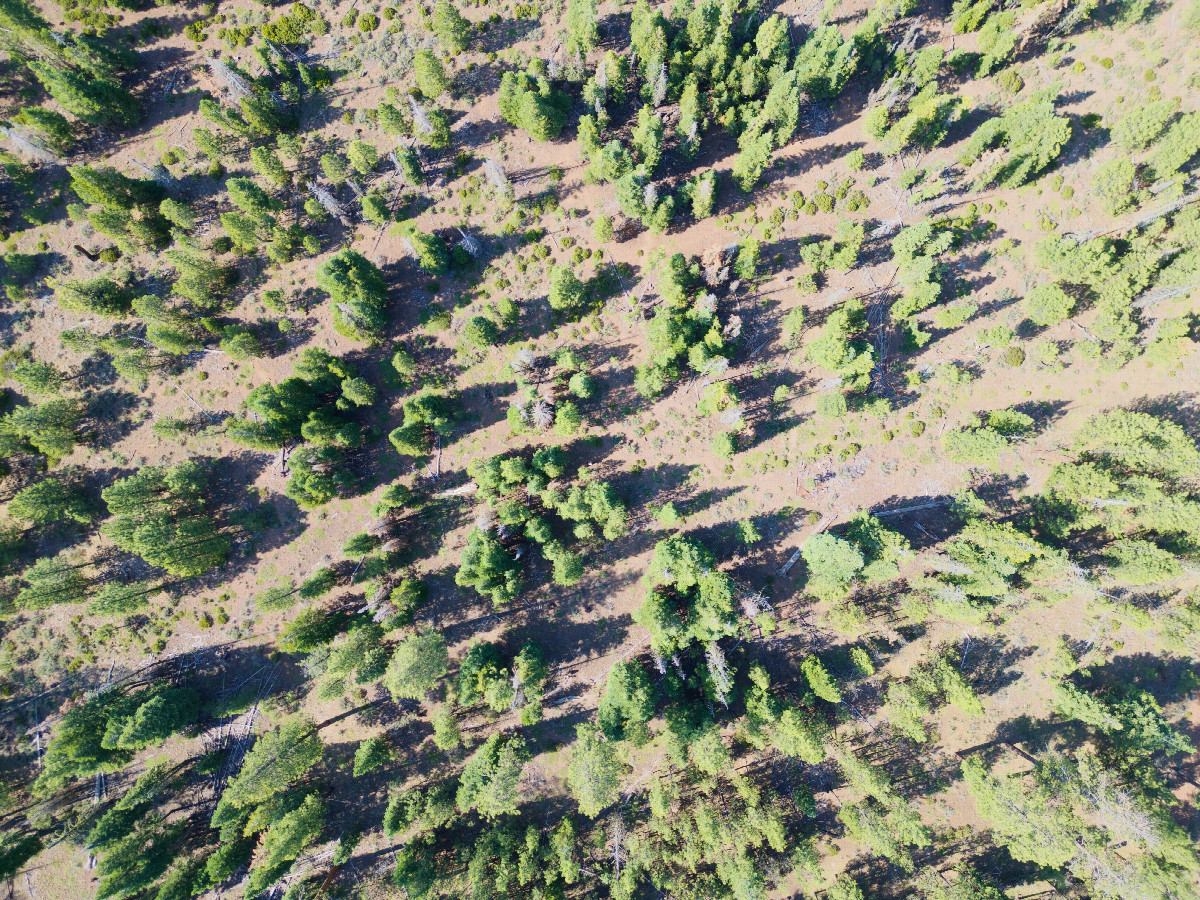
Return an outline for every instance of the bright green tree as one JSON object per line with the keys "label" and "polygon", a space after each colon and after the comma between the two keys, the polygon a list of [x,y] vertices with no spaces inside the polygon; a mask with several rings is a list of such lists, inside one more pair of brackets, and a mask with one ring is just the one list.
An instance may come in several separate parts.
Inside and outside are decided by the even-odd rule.
{"label": "bright green tree", "polygon": [[430,21],[433,30],[445,50],[450,53],[455,54],[462,52],[468,45],[472,28],[471,23],[463,17],[451,0],[437,0]]}
{"label": "bright green tree", "polygon": [[421,49],[414,54],[413,63],[414,74],[418,88],[427,99],[435,100],[451,86],[441,62],[431,50]]}
{"label": "bright green tree", "polygon": [[418,632],[408,635],[397,645],[384,677],[384,682],[395,699],[423,699],[429,691],[433,689],[448,670],[448,656],[445,641],[440,633],[432,630],[422,633]]}
{"label": "bright green tree", "polygon": [[567,771],[567,783],[569,791],[578,804],[581,813],[593,819],[618,799],[623,767],[617,758],[613,744],[607,741],[600,729],[589,723],[581,723],[576,728],[576,740],[572,746]]}
{"label": "bright green tree", "polygon": [[517,785],[528,757],[524,739],[517,734],[497,733],[490,736],[468,760],[460,778],[456,801],[459,810],[465,812],[473,808],[489,819],[508,813],[515,813],[517,808]]}

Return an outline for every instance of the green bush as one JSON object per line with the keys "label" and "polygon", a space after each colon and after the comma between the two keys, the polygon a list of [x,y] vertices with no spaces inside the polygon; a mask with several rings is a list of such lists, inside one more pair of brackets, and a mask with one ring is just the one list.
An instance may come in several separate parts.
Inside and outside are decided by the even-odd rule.
{"label": "green bush", "polygon": [[712,451],[718,456],[725,459],[731,459],[737,451],[737,445],[736,436],[730,432],[722,432],[714,437],[712,441]]}

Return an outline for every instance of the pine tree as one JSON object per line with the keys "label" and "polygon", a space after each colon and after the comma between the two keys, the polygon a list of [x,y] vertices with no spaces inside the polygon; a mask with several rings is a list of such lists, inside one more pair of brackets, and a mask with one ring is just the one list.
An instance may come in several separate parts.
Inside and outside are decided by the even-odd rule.
{"label": "pine tree", "polygon": [[322,741],[312,722],[302,716],[294,716],[284,720],[277,729],[263,734],[245,756],[239,771],[227,784],[213,817],[213,827],[217,827],[236,810],[252,807],[270,800],[296,783],[320,760],[323,750]]}
{"label": "pine tree", "polygon": [[360,742],[355,752],[353,771],[353,776],[357,778],[367,774],[392,761],[392,754],[386,740],[381,737],[373,737]]}
{"label": "pine tree", "polygon": [[29,393],[37,395],[57,394],[62,389],[65,379],[62,373],[49,363],[32,359],[22,359],[13,366],[10,373],[10,377]]}
{"label": "pine tree", "polygon": [[346,148],[347,158],[352,169],[360,175],[368,175],[373,171],[378,161],[378,152],[374,146],[359,140],[354,140]]}
{"label": "pine tree", "polygon": [[565,14],[566,36],[566,48],[568,57],[573,58],[577,57],[584,62],[598,43],[597,8],[595,0],[569,0]]}
{"label": "pine tree", "polygon": [[972,165],[988,149],[1003,145],[1006,152],[974,180],[977,189],[994,183],[1002,187],[1018,187],[1042,171],[1058,157],[1072,133],[1070,120],[1055,113],[1055,96],[1050,91],[1042,91],[1023,102],[1010,107],[998,117],[988,120],[977,128],[960,155],[962,165]]}
{"label": "pine tree", "polygon": [[502,76],[498,101],[502,116],[511,124],[526,131],[536,140],[544,142],[557,138],[566,122],[566,112],[570,105],[570,97],[554,89],[543,75],[536,79],[525,73],[505,72]]}
{"label": "pine tree", "polygon": [[1052,282],[1038,285],[1029,291],[1023,301],[1023,307],[1030,320],[1036,325],[1044,327],[1056,325],[1070,317],[1076,301],[1056,284]]}
{"label": "pine tree", "polygon": [[114,843],[97,865],[96,874],[100,882],[96,895],[97,900],[125,900],[150,887],[169,867],[177,857],[179,843],[187,824],[181,820],[164,827],[159,827],[159,820],[151,818],[139,824],[136,830]]}
{"label": "pine tree", "polygon": [[517,561],[486,531],[476,528],[468,536],[455,580],[459,586],[472,586],[482,595],[490,597],[494,604],[501,605],[509,603],[519,594],[523,581],[523,575]]}
{"label": "pine tree", "polygon": [[316,278],[318,286],[329,294],[334,304],[334,324],[339,332],[353,339],[373,344],[382,339],[382,333],[386,323],[387,284],[378,269],[356,250],[343,249],[323,263],[318,269]]}
{"label": "pine tree", "polygon": [[250,872],[244,894],[248,899],[261,895],[285,873],[305,849],[317,839],[323,829],[327,810],[325,802],[315,794],[309,794],[297,808],[287,813],[274,822],[263,839],[258,857]]}
{"label": "pine tree", "polygon": [[633,617],[651,632],[652,644],[660,655],[667,656],[696,642],[705,647],[737,632],[737,615],[734,609],[734,587],[728,576],[716,570],[716,558],[703,546],[686,537],[677,535],[657,543],[648,574],[648,582],[652,587],[646,600]]}
{"label": "pine tree", "polygon": [[421,49],[414,54],[413,63],[414,76],[418,87],[424,97],[430,100],[435,100],[450,88],[450,82],[440,61],[433,52],[427,49]]}
{"label": "pine tree", "polygon": [[1200,474],[1200,449],[1179,425],[1146,413],[1117,409],[1091,417],[1075,437],[1074,452],[1120,470],[1174,479],[1193,478]]}
{"label": "pine tree", "polygon": [[231,548],[230,539],[209,511],[206,492],[210,473],[204,465],[189,460],[170,468],[148,466],[102,490],[102,495],[112,517],[102,525],[102,532],[119,546],[176,575],[192,577],[224,563]]}
{"label": "pine tree", "polygon": [[555,266],[550,271],[548,302],[553,309],[571,313],[579,312],[586,302],[586,289],[584,284],[577,278],[568,266]]}
{"label": "pine tree", "polygon": [[463,17],[451,0],[437,0],[432,13],[431,22],[432,28],[444,49],[451,54],[458,54],[467,48],[472,28],[471,23]]}
{"label": "pine tree", "polygon": [[700,220],[707,218],[713,214],[715,205],[717,186],[717,174],[715,170],[709,169],[688,180],[681,194],[684,199],[690,202],[692,214],[695,219]]}
{"label": "pine tree", "polygon": [[187,204],[167,197],[159,204],[159,213],[174,226],[184,231],[189,231],[195,227],[197,223],[196,215]]}
{"label": "pine tree", "polygon": [[1127,539],[1114,542],[1103,549],[1103,556],[1107,560],[1109,574],[1123,584],[1143,586],[1171,580],[1183,574],[1183,568],[1175,555],[1146,540]]}
{"label": "pine tree", "polygon": [[637,123],[631,137],[634,148],[647,174],[652,174],[658,166],[662,158],[664,128],[662,118],[653,112],[651,106],[645,105],[639,111]]}
{"label": "pine tree", "polygon": [[88,607],[88,614],[98,616],[122,616],[145,609],[150,599],[164,590],[164,584],[158,581],[146,580],[122,584],[115,582],[108,582],[95,589],[90,596]]}
{"label": "pine tree", "polygon": [[431,275],[443,275],[449,269],[450,255],[445,243],[440,237],[420,231],[414,227],[407,227],[405,231],[405,235],[410,244],[418,264],[422,270]]}
{"label": "pine tree", "polygon": [[1019,779],[992,775],[978,758],[970,757],[962,763],[963,780],[974,799],[980,816],[986,820],[1014,858],[1056,868],[1065,865],[1077,852],[1071,833],[1079,828],[1071,812],[1053,804],[1052,800],[1040,791],[1027,792],[1021,788]]}
{"label": "pine tree", "polygon": [[637,744],[643,743],[648,736],[646,724],[653,716],[655,704],[655,695],[650,681],[641,665],[635,661],[620,661],[613,666],[608,676],[598,709],[598,723],[608,737],[614,740],[628,739]]}
{"label": "pine tree", "polygon": [[967,864],[959,864],[952,879],[948,879],[943,873],[928,869],[918,875],[917,886],[923,900],[1004,900],[1006,894]]}
{"label": "pine tree", "polygon": [[491,819],[506,813],[514,813],[517,808],[517,784],[528,756],[523,738],[516,734],[496,733],[489,737],[467,762],[462,773],[455,801],[460,811],[465,812],[473,808],[486,818]]}
{"label": "pine tree", "polygon": [[848,832],[864,844],[874,853],[891,860],[907,871],[913,871],[914,864],[908,847],[924,847],[932,843],[931,832],[920,821],[917,811],[903,801],[885,813],[875,801],[869,799],[858,803],[843,806],[837,815],[845,825]]}
{"label": "pine tree", "polygon": [[567,769],[567,783],[569,791],[578,804],[581,813],[594,820],[605,808],[617,801],[623,768],[617,758],[612,744],[605,740],[599,728],[588,723],[583,723],[576,726],[576,739],[571,749],[571,754]]}
{"label": "pine tree", "polygon": [[39,404],[17,408],[0,420],[0,432],[7,432],[22,439],[53,462],[71,453],[80,438],[79,429],[83,421],[84,413],[83,405],[79,400],[63,398],[44,401]]}
{"label": "pine tree", "polygon": [[829,315],[819,338],[808,345],[806,356],[810,361],[836,374],[841,380],[841,389],[846,392],[862,390],[868,386],[870,374],[874,367],[875,359],[874,349],[865,341],[850,339],[855,335],[860,334],[866,327],[864,308],[860,300],[855,298],[847,301]]}
{"label": "pine tree", "polygon": [[108,78],[96,78],[48,61],[31,60],[27,65],[49,94],[70,114],[88,124],[101,126],[114,124],[133,125],[139,120],[142,110],[140,103],[116,81]]}
{"label": "pine tree", "polygon": [[826,900],[869,900],[868,897],[848,873],[840,873],[825,894]]}
{"label": "pine tree", "polygon": [[736,158],[732,170],[732,176],[739,189],[746,193],[751,193],[770,164],[774,141],[772,133],[768,131],[762,133],[745,144]]}
{"label": "pine tree", "polygon": [[53,283],[56,302],[65,309],[77,312],[120,318],[128,313],[134,293],[126,286],[106,276],[101,276],[87,281],[64,281]]}
{"label": "pine tree", "polygon": [[102,739],[106,731],[109,712],[121,699],[116,691],[106,691],[86,699],[81,703],[68,709],[55,729],[56,733],[43,758],[42,770],[31,788],[31,793],[38,797],[47,797],[60,790],[75,778],[86,777],[99,772],[111,772],[117,770],[133,757],[129,751],[103,747]]}
{"label": "pine tree", "polygon": [[200,698],[193,689],[186,687],[165,686],[152,688],[128,698],[128,705],[118,713],[109,717],[102,744],[107,749],[141,750],[161,743],[195,721],[200,709]]}
{"label": "pine tree", "polygon": [[817,656],[808,656],[801,662],[801,671],[810,687],[819,698],[831,703],[840,703],[843,699],[835,681]]}
{"label": "pine tree", "polygon": [[48,476],[18,492],[9,503],[8,514],[40,527],[66,520],[88,525],[95,518],[96,512],[82,485],[77,481],[74,473],[64,472],[61,477]]}
{"label": "pine tree", "polygon": [[15,600],[16,605],[23,608],[37,609],[59,604],[77,603],[85,600],[95,578],[88,572],[93,563],[89,560],[82,560],[64,552],[56,556],[47,556],[39,559],[23,573],[22,577],[26,584],[17,594]]}
{"label": "pine tree", "polygon": [[348,175],[348,169],[346,161],[336,154],[326,153],[320,159],[320,165],[325,176],[336,186],[340,186],[344,184]]}
{"label": "pine tree", "polygon": [[853,41],[844,41],[836,26],[824,26],[813,31],[797,53],[792,67],[797,74],[799,89],[813,99],[826,100],[837,98],[858,66],[861,57]]}
{"label": "pine tree", "polygon": [[866,564],[861,550],[850,541],[825,533],[812,535],[805,543],[802,552],[809,575],[807,588],[822,600],[836,600],[846,595]]}
{"label": "pine tree", "polygon": [[258,174],[266,178],[277,186],[285,186],[291,182],[291,174],[286,168],[276,153],[268,147],[261,146],[250,149],[250,161],[252,169]]}
{"label": "pine tree", "polygon": [[413,187],[420,187],[424,182],[424,177],[416,153],[408,148],[400,147],[395,151],[402,175],[407,183]]}
{"label": "pine tree", "polygon": [[445,641],[441,634],[435,631],[407,635],[397,646],[384,677],[384,682],[394,698],[421,700],[436,686],[448,669],[448,658]]}
{"label": "pine tree", "polygon": [[75,143],[75,136],[67,119],[56,111],[38,106],[23,108],[14,118],[15,122],[33,131],[40,141],[57,153],[62,154],[68,152]]}

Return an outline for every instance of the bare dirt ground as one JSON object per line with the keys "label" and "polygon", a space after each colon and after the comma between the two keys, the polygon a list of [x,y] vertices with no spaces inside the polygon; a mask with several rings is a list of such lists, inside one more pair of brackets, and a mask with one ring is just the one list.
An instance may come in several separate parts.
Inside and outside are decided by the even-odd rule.
{"label": "bare dirt ground", "polygon": [[[943,197],[915,206],[894,181],[901,170],[919,165],[935,173],[954,163],[959,132],[935,152],[850,173],[844,153],[867,144],[858,121],[861,91],[804,125],[749,203],[728,183],[729,155],[711,163],[726,177],[716,218],[597,247],[590,222],[617,209],[609,188],[584,183],[571,135],[542,146],[499,124],[493,68],[468,73],[459,61],[454,150],[431,162],[433,206],[416,219],[426,232],[461,225],[481,232],[492,259],[484,283],[503,275],[522,310],[524,339],[486,353],[459,350],[458,327],[488,302],[471,280],[421,278],[398,237],[361,225],[353,245],[379,262],[393,282],[393,340],[422,339],[426,353],[456,374],[467,416],[441,449],[441,475],[430,488],[461,484],[469,461],[527,443],[512,437],[503,416],[513,379],[504,366],[521,345],[541,352],[565,346],[581,347],[604,392],[583,410],[597,444],[583,456],[604,477],[614,479],[632,514],[630,536],[588,550],[585,578],[570,590],[552,585],[545,564],[535,564],[525,592],[511,608],[497,611],[452,579],[474,512],[470,496],[439,502],[434,551],[414,568],[430,584],[432,600],[418,619],[443,629],[456,659],[472,641],[503,637],[511,645],[534,636],[545,646],[552,669],[545,722],[532,730],[542,751],[526,772],[541,794],[562,777],[557,747],[594,709],[606,674],[616,661],[643,650],[647,635],[631,619],[644,594],[641,578],[655,541],[667,533],[651,512],[669,499],[684,513],[682,528],[701,537],[741,583],[765,589],[780,616],[780,629],[763,640],[764,653],[786,660],[831,639],[820,623],[822,610],[801,599],[802,565],[785,578],[777,570],[815,528],[835,526],[860,510],[894,509],[936,501],[968,485],[1000,481],[1016,496],[1039,489],[1064,442],[1089,414],[1154,399],[1193,419],[1200,361],[1194,352],[1170,370],[1139,360],[1110,376],[1071,353],[1089,314],[1037,335],[1063,348],[1062,369],[1005,368],[979,335],[987,327],[1022,321],[1018,298],[1038,279],[1028,255],[1046,218],[1062,230],[1085,231],[1104,225],[1086,198],[1097,155],[1061,165],[1058,191],[1046,176],[1023,190]],[[632,390],[633,367],[646,358],[645,316],[656,297],[651,260],[676,251],[689,256],[741,239],[799,190],[805,197],[852,175],[872,202],[856,220],[917,222],[924,215],[955,212],[968,202],[991,205],[992,236],[953,260],[954,279],[981,313],[900,363],[899,337],[884,324],[872,338],[886,351],[878,389],[896,408],[883,422],[858,416],[827,424],[813,415],[822,377],[780,336],[780,321],[796,305],[808,307],[811,336],[830,307],[853,295],[885,310],[894,269],[882,242],[867,244],[864,262],[846,276],[833,273],[817,295],[797,291],[797,238],[831,232],[843,212],[783,219],[763,248],[763,278],[728,301],[746,325],[730,377],[743,399],[750,427],[731,463],[709,450],[716,425],[695,411],[701,386],[684,378],[657,403],[645,403]],[[103,451],[81,448],[67,462],[112,473],[200,454],[225,457],[221,477],[251,488],[277,508],[279,522],[237,566],[235,578],[158,602],[171,634],[156,654],[132,636],[115,660],[118,672],[229,640],[248,650],[263,647],[286,617],[257,612],[252,597],[286,578],[301,580],[326,561],[341,560],[341,546],[370,522],[371,493],[305,512],[286,499],[279,455],[241,451],[218,435],[177,442],[157,437],[150,425],[163,416],[220,418],[235,411],[252,387],[286,377],[303,345],[356,353],[360,350],[333,332],[326,303],[290,312],[296,338],[277,356],[237,364],[218,352],[198,353],[181,376],[156,379],[132,402],[134,427]],[[1079,607],[1025,609],[996,634],[983,627],[944,626],[890,657],[889,670],[902,673],[923,647],[946,641],[975,646],[998,687],[982,692],[987,717],[970,721],[948,710],[918,764],[935,772],[965,749],[993,741],[1017,711],[1034,717],[1046,712],[1042,666],[1048,633],[1137,653],[1147,640],[1128,625],[1090,618]],[[1115,96],[1110,76],[1145,68],[1146,53],[1160,57],[1155,85],[1191,105],[1179,31],[1133,29],[1116,41],[1082,36],[1052,73],[1037,60],[1019,66],[1029,90],[1057,82],[1073,120],[1142,99]],[[125,171],[133,160],[152,165],[167,146],[184,148],[188,169],[201,165],[190,136],[198,125],[196,90],[218,91],[193,44],[180,34],[152,44],[163,63],[145,89],[152,112],[140,132],[106,149],[105,159]],[[481,213],[463,216],[455,195],[493,152],[503,158],[519,200],[553,190],[562,211],[550,216],[550,259],[515,268],[528,255]],[[575,324],[554,325],[544,301],[548,263],[570,259],[566,238],[634,271],[603,310]],[[972,472],[943,458],[938,436],[972,412],[1016,405],[1040,410],[1040,433],[1005,456],[997,473]],[[316,114],[326,143],[362,136],[389,151],[381,134],[341,120],[342,111],[372,110],[383,98],[388,76],[369,61],[360,74],[338,79],[330,107]],[[12,893],[32,900],[87,895],[93,882],[86,856],[62,845]],[[57,340],[62,330],[87,321],[58,309],[46,295],[19,324],[17,339],[64,368],[79,362]],[[248,321],[267,314],[256,293],[278,285],[294,296],[310,288],[322,256],[264,274],[243,263],[242,301],[235,314]],[[23,238],[46,241],[78,276],[103,270],[70,249],[90,238],[65,217]],[[900,370],[954,362],[979,376],[967,389],[949,394],[933,382],[907,389]],[[945,532],[945,506],[933,506],[889,519],[920,549]],[[381,444],[369,466],[376,483],[424,483],[427,473]],[[955,827],[973,825],[969,804],[953,792],[926,800],[927,819]],[[325,742],[349,747],[378,728],[353,716],[324,731]],[[344,801],[378,812],[387,781],[347,787]],[[452,328],[431,334],[417,326],[419,311],[434,304],[454,311]],[[407,750],[433,760],[425,725],[402,725]],[[654,746],[631,759],[630,790],[661,760]],[[305,700],[304,711],[320,722],[350,708],[350,699],[324,704]],[[73,610],[42,613],[38,626],[48,635],[66,632]],[[859,641],[893,643],[896,633],[888,622],[873,620]],[[763,539],[747,548],[736,541],[732,524],[754,521]],[[400,392],[377,423],[384,432],[400,424]],[[178,16],[172,9],[124,15],[128,25]],[[197,614],[221,606],[229,622],[201,629]],[[1155,317],[1198,309],[1187,297],[1154,309]],[[539,34],[512,46],[528,54],[546,51],[548,37]],[[940,32],[934,19],[925,40],[951,47],[965,38]],[[465,174],[453,178],[453,152],[470,151]],[[863,4],[849,4],[839,12],[845,31]],[[373,861],[382,848],[368,839],[358,854]],[[778,12],[813,15],[805,4],[784,3]],[[466,736],[492,726],[482,718],[464,723]],[[844,839],[833,866],[853,857],[854,847]],[[1092,62],[1099,54],[1117,61],[1108,73]],[[349,6],[320,9],[334,23]],[[221,233],[214,212],[201,236]],[[318,54],[333,46],[328,36],[313,44]],[[258,8],[221,3],[218,12]],[[403,779],[403,762],[387,777]]]}

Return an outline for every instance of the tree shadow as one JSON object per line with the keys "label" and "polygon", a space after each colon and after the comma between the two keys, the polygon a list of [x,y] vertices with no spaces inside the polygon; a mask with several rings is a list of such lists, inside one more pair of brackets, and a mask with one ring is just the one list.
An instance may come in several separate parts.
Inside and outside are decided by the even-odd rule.
{"label": "tree shadow", "polygon": [[1035,647],[1014,647],[1001,635],[987,637],[967,637],[959,645],[959,668],[970,680],[973,688],[981,695],[993,694],[1021,679],[1021,674],[1018,668],[1020,661],[1033,655]]}

